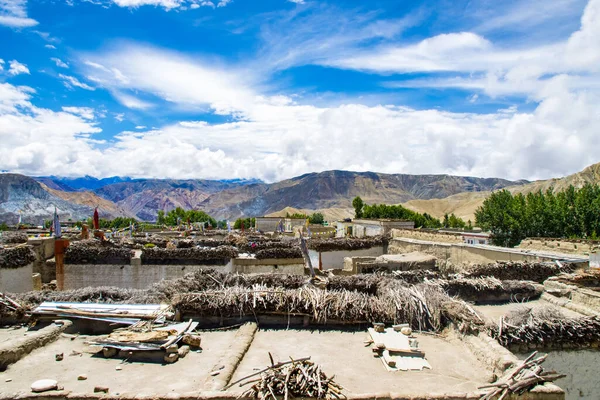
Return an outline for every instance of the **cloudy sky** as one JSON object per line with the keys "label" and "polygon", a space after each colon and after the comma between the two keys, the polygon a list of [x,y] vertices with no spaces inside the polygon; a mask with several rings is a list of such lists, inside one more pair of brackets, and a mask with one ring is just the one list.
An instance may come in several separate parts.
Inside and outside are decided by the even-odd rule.
{"label": "cloudy sky", "polygon": [[430,1],[210,0],[0,0],[0,170],[36,175],[198,178],[259,178],[270,182],[310,172],[337,169],[394,173],[445,173],[490,177],[537,179],[567,175],[600,161],[600,0],[438,0]]}

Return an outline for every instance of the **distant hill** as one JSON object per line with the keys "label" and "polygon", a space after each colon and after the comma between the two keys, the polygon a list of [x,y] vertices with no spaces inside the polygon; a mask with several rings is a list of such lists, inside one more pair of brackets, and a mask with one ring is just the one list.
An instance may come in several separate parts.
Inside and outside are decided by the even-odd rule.
{"label": "distant hill", "polygon": [[[450,196],[442,199],[416,200],[412,200],[404,203],[403,205],[412,210],[422,213],[426,212],[435,217],[442,218],[446,213],[450,214],[453,213],[464,220],[470,220],[475,222],[474,213],[483,203],[486,198],[491,194],[491,191],[471,193],[462,193]],[[556,178],[531,182],[523,185],[518,185],[506,187],[513,193],[525,193],[536,192],[540,190],[545,191],[552,187],[556,191],[563,191],[571,185],[576,187],[580,187],[587,183],[591,183],[600,184],[600,163],[592,165],[577,173],[561,178]]]}
{"label": "distant hill", "polygon": [[22,216],[22,222],[41,225],[43,221],[51,219],[56,206],[59,215],[62,220],[67,220],[69,219],[78,220],[92,216],[93,210],[91,207],[74,203],[57,196],[47,190],[37,181],[27,176],[16,174],[0,174],[0,222],[5,222],[11,224],[17,224],[20,213]]}
{"label": "distant hill", "polygon": [[[139,220],[155,221],[158,209],[168,211],[178,206],[188,209],[201,209],[218,219],[233,219],[244,216],[283,215],[293,209],[309,214],[315,211],[323,212],[328,220],[351,217],[353,213],[351,202],[355,196],[361,196],[366,203],[404,204],[408,208],[440,218],[446,213],[453,213],[466,220],[474,220],[474,212],[492,191],[507,188],[514,192],[527,192],[554,187],[560,191],[572,184],[579,187],[586,182],[600,182],[600,163],[591,166],[578,173],[563,178],[532,182],[444,175],[385,174],[370,172],[330,171],[308,174],[269,184],[256,180],[191,180],[114,178],[98,179],[87,177],[77,179],[49,177],[33,179],[22,175],[12,174],[0,174],[0,221],[16,222],[20,209],[26,222],[29,218],[37,223],[41,215],[50,216],[55,204],[63,212],[77,219],[88,217],[97,204],[103,215],[110,218],[117,216],[133,216]],[[90,190],[84,190],[88,186],[96,187]]]}
{"label": "distant hill", "polygon": [[220,181],[214,180],[182,180],[160,179],[138,179],[106,185],[94,191],[99,196],[115,203],[120,207],[141,220],[152,221],[156,219],[158,210],[169,210],[179,207],[186,209],[204,209],[200,204],[211,195],[233,188],[257,185],[253,181],[242,180]]}
{"label": "distant hill", "polygon": [[526,183],[526,181],[517,182],[494,178],[480,178],[445,175],[425,175],[385,174],[369,172],[327,171],[325,172],[308,174],[271,184],[259,184],[227,189],[210,196],[200,204],[201,208],[217,218],[234,218],[251,215],[264,215],[280,211],[286,207],[290,207],[307,210],[349,209],[353,198],[360,195],[366,203],[380,203],[395,204],[417,199],[443,198],[460,192],[476,192],[494,190],[513,185]]}

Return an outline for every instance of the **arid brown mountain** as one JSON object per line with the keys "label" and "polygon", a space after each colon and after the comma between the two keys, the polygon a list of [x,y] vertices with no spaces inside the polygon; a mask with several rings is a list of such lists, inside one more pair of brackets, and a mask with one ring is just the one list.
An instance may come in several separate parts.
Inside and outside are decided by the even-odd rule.
{"label": "arid brown mountain", "polygon": [[264,215],[282,210],[287,207],[309,210],[338,209],[347,209],[351,207],[352,199],[356,196],[361,196],[365,202],[395,204],[417,199],[443,198],[461,192],[474,192],[494,190],[512,185],[525,183],[526,181],[515,182],[496,178],[479,178],[444,175],[422,175],[386,174],[367,172],[328,171],[320,173],[313,173],[271,184],[250,185],[242,187],[228,189],[208,197],[199,207],[218,218],[234,218],[244,215]]}
{"label": "arid brown mountain", "polygon": [[[477,209],[483,204],[483,201],[491,194],[490,190],[485,192],[469,193],[461,193],[441,199],[431,199],[427,200],[421,199],[409,201],[403,204],[406,208],[422,213],[426,212],[435,217],[442,218],[446,213],[449,214],[453,213],[464,220],[468,220],[475,221],[474,214]],[[518,185],[507,187],[512,193],[526,193],[535,192],[540,190],[545,191],[552,188],[556,191],[563,191],[571,185],[576,187],[580,187],[587,183],[593,183],[600,184],[600,163],[592,165],[577,173],[561,178],[556,178],[531,182],[523,185]]]}
{"label": "arid brown mountain", "polygon": [[141,179],[107,185],[100,188],[95,191],[99,196],[115,203],[120,207],[126,210],[140,220],[152,221],[156,219],[158,210],[168,211],[178,207],[186,209],[202,209],[201,203],[211,195],[232,188],[243,187],[247,181],[223,181],[201,180]]}
{"label": "arid brown mountain", "polygon": [[[93,210],[91,207],[74,203],[64,199],[46,190],[43,185],[31,178],[23,175],[15,174],[0,174],[0,222],[4,222],[10,224],[16,224],[19,219],[19,215],[21,215],[23,223],[29,223],[37,225],[41,225],[43,221],[51,219],[56,208],[62,221],[67,219],[79,220],[92,216]],[[103,216],[110,218],[114,216],[109,214]]]}
{"label": "arid brown mountain", "polygon": [[563,178],[532,182],[522,181],[515,182],[502,179],[463,177],[444,175],[424,175],[384,174],[368,172],[331,171],[309,174],[270,184],[261,182],[237,180],[230,181],[152,179],[137,179],[119,178],[118,182],[105,185],[92,191],[75,191],[68,187],[60,189],[63,181],[52,177],[55,187],[47,187],[26,176],[14,174],[0,174],[0,222],[15,223],[21,209],[24,221],[38,221],[42,215],[48,218],[56,205],[62,213],[78,219],[88,217],[94,206],[99,205],[102,215],[109,218],[119,216],[134,216],[141,220],[155,221],[158,209],[167,211],[179,206],[188,209],[202,209],[218,219],[234,219],[241,216],[279,215],[287,210],[297,209],[307,213],[321,210],[330,220],[352,215],[351,201],[356,196],[361,196],[366,203],[402,204],[416,211],[425,212],[440,218],[446,213],[454,213],[464,219],[474,220],[473,214],[492,190],[507,188],[514,192],[528,192],[552,187],[561,190],[572,184],[579,187],[586,182],[600,182],[600,163],[591,166],[580,172]]}
{"label": "arid brown mountain", "polygon": [[104,218],[114,218],[118,216],[127,217],[136,217],[129,210],[124,208],[109,200],[100,197],[93,192],[87,191],[65,191],[52,189],[41,183],[39,184],[49,193],[69,202],[80,205],[89,207],[91,210],[98,206],[99,214]]}

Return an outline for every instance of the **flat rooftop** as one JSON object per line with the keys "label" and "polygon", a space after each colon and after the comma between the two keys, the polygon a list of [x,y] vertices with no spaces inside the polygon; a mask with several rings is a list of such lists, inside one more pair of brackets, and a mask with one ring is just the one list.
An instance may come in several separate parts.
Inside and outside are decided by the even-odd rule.
{"label": "flat rooftop", "polygon": [[[365,331],[356,332],[346,331],[268,329],[257,331],[249,349],[235,370],[231,383],[270,365],[269,351],[276,362],[310,356],[312,361],[320,365],[328,376],[335,375],[336,382],[343,386],[348,395],[389,392],[408,397],[437,394],[460,394],[477,392],[477,387],[489,382],[493,373],[479,362],[464,343],[453,337],[444,337],[436,335],[415,334],[432,370],[387,372],[380,359],[374,357],[371,348],[364,346],[369,334]],[[197,394],[208,390],[206,384],[210,371],[220,363],[228,362],[223,358],[235,337],[237,330],[201,332],[202,352],[193,351],[184,358],[172,364],[130,361],[117,358],[103,358],[100,347],[90,346],[85,343],[101,336],[63,334],[55,341],[33,351],[1,373],[0,394],[7,398],[31,394],[30,385],[40,379],[56,379],[66,392],[92,395],[95,386],[108,386],[110,395],[149,395],[163,398],[193,392]],[[240,387],[235,385],[223,393],[224,397],[235,397],[249,386]],[[0,340],[9,335],[23,336],[23,331],[0,330]],[[63,353],[63,361],[55,361],[55,355]],[[87,380],[77,380],[80,374],[87,374]]]}

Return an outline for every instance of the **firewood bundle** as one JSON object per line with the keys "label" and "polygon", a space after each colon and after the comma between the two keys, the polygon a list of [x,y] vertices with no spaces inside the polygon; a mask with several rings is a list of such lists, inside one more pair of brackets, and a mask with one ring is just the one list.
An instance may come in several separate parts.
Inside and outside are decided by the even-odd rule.
{"label": "firewood bundle", "polygon": [[297,247],[276,247],[272,248],[267,248],[260,250],[256,251],[256,259],[280,259],[302,258],[302,254],[301,250]]}
{"label": "firewood bundle", "polygon": [[488,264],[474,265],[469,267],[465,277],[471,278],[480,277],[494,277],[501,280],[528,280],[541,283],[550,277],[557,275],[563,272],[569,272],[573,270],[574,266],[568,263],[560,264],[549,262],[497,262]]}
{"label": "firewood bundle", "polygon": [[24,245],[17,245],[19,246],[12,247],[0,248],[0,268],[17,268],[25,266],[31,263],[35,260],[35,254],[31,248],[31,247]]}
{"label": "firewood bundle", "polygon": [[[347,397],[342,392],[343,388],[334,381],[334,376],[328,377],[322,370],[320,366],[310,361],[308,356],[307,358],[274,364],[253,375],[243,378],[241,386],[252,383],[254,384],[247,390],[242,393],[240,397],[267,399],[271,397],[273,400],[277,400],[277,396],[282,396],[287,400],[290,396],[296,398],[339,399]],[[261,375],[258,379],[248,380],[247,379],[257,375]]]}
{"label": "firewood bundle", "polygon": [[389,238],[384,236],[373,236],[375,237],[353,238],[337,238],[311,239],[308,243],[308,248],[320,252],[343,250],[355,250],[373,248],[371,247],[387,245]]}
{"label": "firewood bundle", "polygon": [[520,395],[530,390],[541,383],[552,382],[558,379],[566,376],[553,371],[545,371],[541,365],[545,360],[547,355],[536,358],[534,358],[538,352],[534,352],[517,367],[510,371],[495,383],[478,388],[490,390],[482,396],[479,400],[489,400],[494,399],[497,395],[498,400],[502,400],[509,394],[515,394]]}

